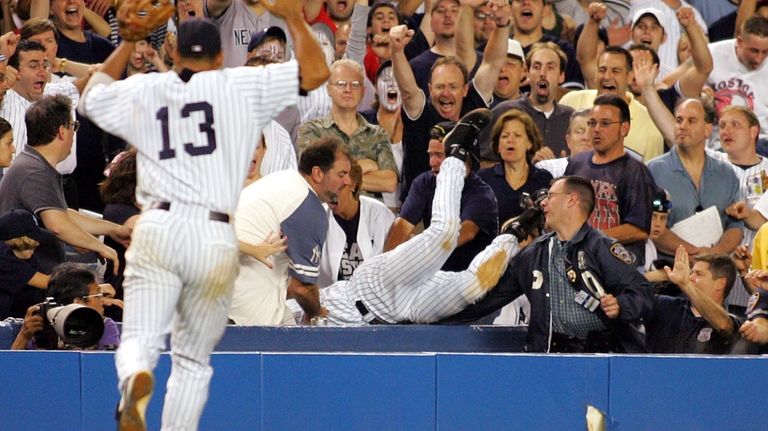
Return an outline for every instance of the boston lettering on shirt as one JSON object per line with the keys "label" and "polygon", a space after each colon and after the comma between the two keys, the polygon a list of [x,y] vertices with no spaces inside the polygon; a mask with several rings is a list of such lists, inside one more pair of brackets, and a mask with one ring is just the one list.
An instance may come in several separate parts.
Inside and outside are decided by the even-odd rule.
{"label": "boston lettering on shirt", "polygon": [[619,211],[619,204],[616,189],[616,184],[611,183],[604,181],[593,179],[591,181],[595,194],[596,200],[595,205],[595,209],[592,214],[590,225],[601,230],[609,229],[621,225],[621,217]]}

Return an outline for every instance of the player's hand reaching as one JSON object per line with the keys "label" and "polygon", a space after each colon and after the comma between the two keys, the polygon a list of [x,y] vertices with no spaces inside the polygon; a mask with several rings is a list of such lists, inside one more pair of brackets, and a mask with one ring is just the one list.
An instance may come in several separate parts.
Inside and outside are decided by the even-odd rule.
{"label": "player's hand reaching", "polygon": [[133,42],[145,39],[149,34],[161,25],[165,23],[174,12],[175,8],[170,0],[124,0],[117,12],[117,18],[119,25],[119,33],[121,38],[126,41]]}

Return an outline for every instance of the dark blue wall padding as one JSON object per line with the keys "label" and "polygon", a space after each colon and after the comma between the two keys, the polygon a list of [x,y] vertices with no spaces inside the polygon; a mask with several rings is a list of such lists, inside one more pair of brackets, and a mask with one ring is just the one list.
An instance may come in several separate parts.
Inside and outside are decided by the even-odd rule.
{"label": "dark blue wall padding", "polygon": [[80,366],[81,354],[74,352],[0,352],[0,418],[0,430],[32,430],[69,431],[83,429],[82,422],[80,378]]}
{"label": "dark blue wall padding", "polygon": [[[395,430],[399,431],[488,430],[584,430],[587,404],[607,413],[609,431],[663,430],[762,431],[768,429],[768,409],[764,409],[764,388],[768,386],[768,357],[729,357],[494,354],[254,353],[215,353],[211,358],[215,370],[208,403],[202,415],[200,430],[220,431]],[[22,352],[0,351],[0,431],[34,430],[93,431],[115,430],[113,415],[119,398],[112,352]],[[165,385],[170,369],[170,355],[162,354],[156,371],[157,387],[148,412],[149,430],[159,430]]]}
{"label": "dark blue wall padding", "polygon": [[589,404],[606,411],[609,405],[608,392],[608,357],[580,357],[528,355],[464,355],[442,354],[437,357],[438,380],[437,385],[437,422],[439,430],[584,430],[586,406]]}
{"label": "dark blue wall padding", "polygon": [[616,423],[616,429],[623,431],[646,430],[715,430],[764,431],[768,429],[768,411],[765,407],[765,389],[768,385],[768,359],[756,357],[713,357],[691,356],[673,357],[615,357],[610,359],[610,415]]}
{"label": "dark blue wall padding", "polygon": [[264,420],[263,430],[299,430],[312,429],[337,430],[435,430],[435,355],[388,355],[262,354],[264,380],[262,388]]}

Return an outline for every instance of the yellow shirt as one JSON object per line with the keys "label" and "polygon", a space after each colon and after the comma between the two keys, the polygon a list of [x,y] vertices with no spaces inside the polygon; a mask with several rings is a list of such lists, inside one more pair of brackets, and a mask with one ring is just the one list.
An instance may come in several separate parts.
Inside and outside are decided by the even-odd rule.
{"label": "yellow shirt", "polygon": [[[625,93],[629,99],[629,104],[631,122],[630,131],[624,142],[625,147],[634,151],[641,155],[646,163],[650,160],[662,154],[664,150],[663,143],[663,137],[652,120],[645,106],[636,100],[631,93]],[[558,103],[569,106],[577,110],[587,108],[591,108],[597,95],[597,90],[580,90],[570,92],[563,96]]]}
{"label": "yellow shirt", "polygon": [[751,269],[761,269],[763,270],[768,269],[768,222],[759,228],[754,238],[752,254],[752,260]]}

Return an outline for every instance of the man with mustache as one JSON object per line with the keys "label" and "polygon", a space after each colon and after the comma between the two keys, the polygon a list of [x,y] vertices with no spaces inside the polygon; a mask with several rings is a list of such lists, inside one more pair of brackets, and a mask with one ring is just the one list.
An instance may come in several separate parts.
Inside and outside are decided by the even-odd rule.
{"label": "man with mustache", "polygon": [[273,268],[269,268],[254,258],[246,256],[241,257],[240,272],[236,279],[229,317],[235,324],[248,326],[262,325],[295,324],[294,317],[286,305],[286,298],[295,298],[309,319],[321,313],[317,283],[320,260],[328,228],[328,220],[322,203],[336,202],[339,194],[350,182],[350,156],[339,138],[329,136],[311,143],[301,154],[298,171],[286,170],[269,175],[243,189],[235,216],[235,231],[239,240],[248,243],[257,243],[277,232],[288,238],[288,251],[273,255]]}
{"label": "man with mustache", "polygon": [[[564,82],[567,60],[565,53],[554,42],[542,42],[532,46],[527,56],[528,74],[531,87],[530,92],[523,97],[501,103],[493,108],[491,124],[495,124],[496,120],[510,109],[517,109],[525,112],[530,115],[543,135],[545,146],[537,152],[533,159],[534,164],[541,160],[567,156],[567,149],[565,141],[570,118],[574,111],[571,107],[560,104],[556,101],[558,86]],[[486,129],[479,138],[482,161],[493,163],[499,161],[498,156],[491,151],[490,130]]]}

